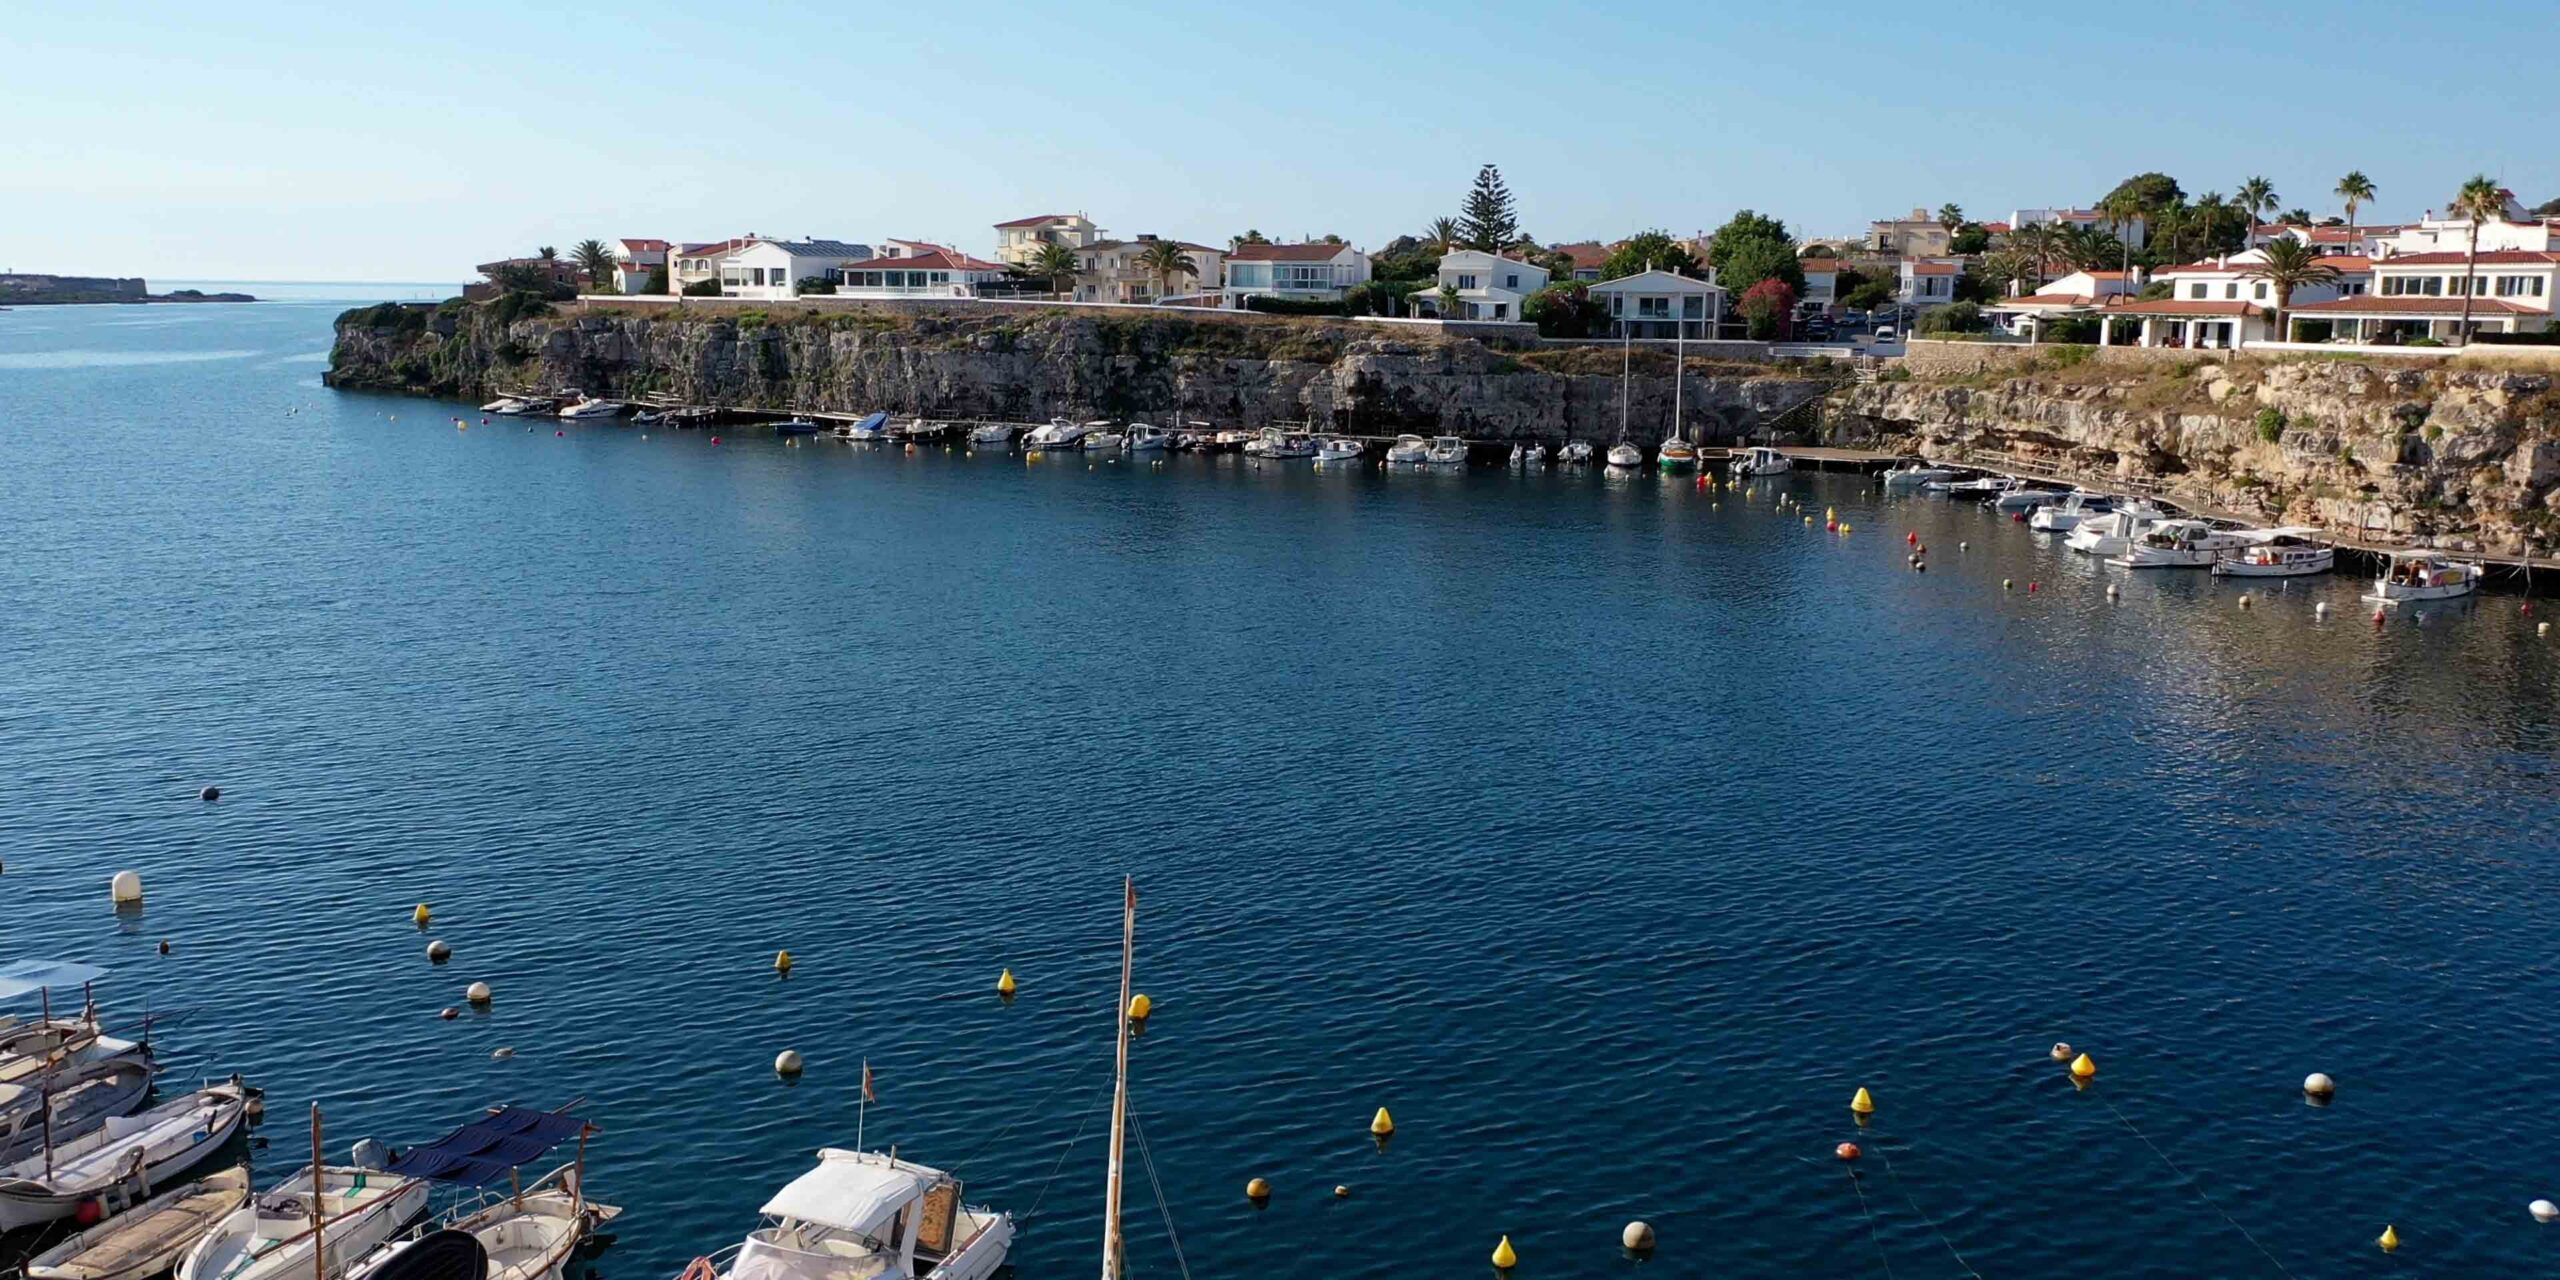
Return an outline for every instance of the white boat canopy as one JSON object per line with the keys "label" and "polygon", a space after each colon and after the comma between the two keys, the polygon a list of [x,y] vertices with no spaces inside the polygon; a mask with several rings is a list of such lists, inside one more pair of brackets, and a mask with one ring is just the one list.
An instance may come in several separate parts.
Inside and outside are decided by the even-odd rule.
{"label": "white boat canopy", "polygon": [[819,1151],[820,1164],[783,1187],[763,1208],[762,1213],[775,1218],[788,1218],[866,1235],[878,1233],[901,1208],[923,1194],[939,1176],[939,1172],[874,1154],[830,1148]]}
{"label": "white boat canopy", "polygon": [[0,965],[0,1000],[8,1000],[36,994],[47,989],[74,989],[107,976],[109,971],[100,967],[73,962],[30,960],[22,960]]}
{"label": "white boat canopy", "polygon": [[2315,540],[2323,534],[2319,528],[2306,526],[2286,526],[2248,531],[2246,535],[2252,542],[2269,543],[2288,538],[2304,540]]}

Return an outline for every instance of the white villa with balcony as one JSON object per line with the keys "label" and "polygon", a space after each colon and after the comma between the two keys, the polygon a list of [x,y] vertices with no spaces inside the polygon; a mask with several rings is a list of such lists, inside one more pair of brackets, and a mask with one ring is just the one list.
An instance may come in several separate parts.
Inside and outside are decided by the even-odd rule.
{"label": "white villa with balcony", "polygon": [[719,259],[718,272],[723,296],[759,300],[791,300],[799,297],[799,281],[814,278],[834,281],[841,266],[873,257],[869,245],[842,241],[809,239],[794,241],[756,239]]}
{"label": "white villa with balcony", "polygon": [[1154,235],[1141,235],[1133,240],[1096,240],[1077,250],[1078,273],[1075,279],[1073,298],[1077,301],[1143,304],[1157,302],[1160,284],[1168,297],[1217,287],[1225,254],[1210,246],[1175,240],[1191,268],[1161,281],[1144,263],[1145,256],[1164,240]]}
{"label": "white villa with balcony", "polygon": [[1224,261],[1223,305],[1240,309],[1248,297],[1261,296],[1293,301],[1340,301],[1346,290],[1371,279],[1372,263],[1368,255],[1344,243],[1274,244],[1238,244]]}
{"label": "white villa with balcony", "polygon": [[663,239],[645,238],[622,238],[614,242],[612,280],[615,291],[624,294],[637,294],[643,292],[649,280],[658,273],[667,269],[671,244]]}
{"label": "white villa with balcony", "polygon": [[2136,250],[2145,247],[2147,240],[2147,223],[2138,215],[2119,222],[2099,210],[2071,208],[2038,208],[2014,210],[2005,230],[2040,225],[2054,225],[2084,229],[2093,228],[2108,231]]}
{"label": "white villa with balcony", "polygon": [[1082,213],[1033,216],[996,224],[998,261],[1015,266],[1027,266],[1046,244],[1059,244],[1071,249],[1081,249],[1101,239],[1101,229]]}
{"label": "white villa with balcony", "polygon": [[[1513,258],[1475,250],[1458,250],[1442,256],[1435,285],[1409,294],[1416,314],[1450,320],[1519,321],[1522,302],[1549,283],[1549,273],[1545,268]],[[1455,292],[1454,304],[1443,291]],[[1440,314],[1453,305],[1453,314]]]}
{"label": "white villa with balcony", "polygon": [[2474,259],[2462,251],[2389,254],[2371,262],[2372,287],[2369,293],[2294,308],[2287,313],[2288,328],[2298,335],[2305,321],[2329,321],[2331,340],[2351,342],[2399,341],[2423,338],[2445,341],[2459,340],[2467,295],[2472,333],[2546,332],[2553,327],[2555,301],[2560,291],[2560,250],[2483,249]]}
{"label": "white villa with balcony", "polygon": [[896,298],[965,298],[978,296],[982,285],[1007,278],[1003,264],[976,259],[938,246],[924,253],[907,248],[896,254],[846,264],[839,269],[838,296],[881,299]]}
{"label": "white villa with balcony", "polygon": [[1611,321],[1610,337],[1642,340],[1715,339],[1725,308],[1725,291],[1711,279],[1697,279],[1662,270],[1650,270],[1589,286],[1589,296],[1606,309]]}
{"label": "white villa with balcony", "polygon": [[1923,258],[1905,257],[1899,263],[1897,301],[1905,307],[1926,308],[1946,305],[1955,301],[1955,285],[1964,272],[1962,260],[1954,258]]}

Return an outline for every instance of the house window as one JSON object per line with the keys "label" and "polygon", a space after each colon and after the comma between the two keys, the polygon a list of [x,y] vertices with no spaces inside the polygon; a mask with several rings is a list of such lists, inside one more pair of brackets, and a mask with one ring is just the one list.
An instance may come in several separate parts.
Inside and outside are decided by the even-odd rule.
{"label": "house window", "polygon": [[1610,297],[1610,314],[1614,317],[1622,317],[1624,313],[1624,295],[1613,293]]}
{"label": "house window", "polygon": [[1703,309],[1704,297],[1699,295],[1689,295],[1683,299],[1683,317],[1689,319],[1703,319]]}
{"label": "house window", "polygon": [[1456,287],[1462,290],[1473,290],[1479,288],[1479,277],[1472,274],[1461,274],[1456,277]]}
{"label": "house window", "polygon": [[2201,282],[2190,284],[2190,299],[2197,300],[2205,299],[2208,295],[2208,286]]}
{"label": "house window", "polygon": [[2254,286],[2253,297],[2257,300],[2263,301],[2267,299],[2269,287],[2267,283],[2261,282]]}
{"label": "house window", "polygon": [[1638,318],[1648,320],[1669,318],[1669,301],[1667,297],[1646,296],[1638,298]]}
{"label": "house window", "polygon": [[2238,293],[2238,287],[2236,282],[2227,282],[2224,286],[2224,299],[2237,299]]}
{"label": "house window", "polygon": [[1507,303],[1497,302],[1492,305],[1493,318],[1497,320],[1507,319]]}
{"label": "house window", "polygon": [[1507,273],[1505,276],[1505,288],[1515,290],[1519,288],[1519,276],[1515,273]]}

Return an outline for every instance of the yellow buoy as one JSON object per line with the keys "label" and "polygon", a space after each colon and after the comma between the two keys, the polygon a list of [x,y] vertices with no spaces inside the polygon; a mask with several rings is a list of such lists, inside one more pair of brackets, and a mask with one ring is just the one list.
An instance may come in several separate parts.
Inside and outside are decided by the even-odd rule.
{"label": "yellow buoy", "polygon": [[793,960],[790,952],[786,949],[778,952],[773,963],[773,967],[777,973],[787,974],[792,967]]}
{"label": "yellow buoy", "polygon": [[2394,1226],[2387,1224],[2384,1231],[2377,1240],[2378,1245],[2386,1252],[2395,1251],[2400,1243]]}
{"label": "yellow buoy", "polygon": [[2072,1075],[2076,1078],[2085,1080],[2094,1078],[2097,1073],[2097,1068],[2092,1058],[2084,1051],[2072,1060],[2069,1069]]}
{"label": "yellow buoy", "polygon": [[1270,1184],[1263,1177],[1254,1177],[1248,1181],[1245,1193],[1249,1200],[1260,1201],[1268,1199],[1271,1193]]}
{"label": "yellow buoy", "polygon": [[1492,1265],[1500,1269],[1507,1269],[1516,1265],[1518,1260],[1517,1254],[1506,1234],[1501,1239],[1491,1256]]}
{"label": "yellow buoy", "polygon": [[996,990],[1000,995],[1009,996],[1015,993],[1017,986],[1016,981],[1009,968],[1003,970],[996,986]]}
{"label": "yellow buoy", "polygon": [[417,926],[422,928],[429,924],[432,916],[428,904],[420,903],[415,908],[413,912],[413,921]]}
{"label": "yellow buoy", "polygon": [[1383,1136],[1393,1133],[1395,1125],[1387,1108],[1381,1107],[1376,1112],[1368,1130],[1374,1135]]}
{"label": "yellow buoy", "polygon": [[1132,997],[1128,1010],[1128,1017],[1135,1022],[1143,1022],[1149,1017],[1152,1007],[1150,996],[1140,993]]}
{"label": "yellow buoy", "polygon": [[1875,1104],[1868,1088],[1860,1087],[1856,1092],[1849,1107],[1855,1114],[1868,1115],[1875,1111]]}

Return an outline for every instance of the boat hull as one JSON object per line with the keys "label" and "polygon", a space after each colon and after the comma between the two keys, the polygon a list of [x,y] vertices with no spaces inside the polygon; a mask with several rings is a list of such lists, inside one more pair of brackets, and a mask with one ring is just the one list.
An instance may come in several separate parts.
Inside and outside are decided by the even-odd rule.
{"label": "boat hull", "polygon": [[2329,572],[2334,566],[2334,550],[2328,550],[2321,554],[2294,557],[2272,562],[2254,562],[2236,558],[2216,560],[2211,572],[2217,576],[2242,577],[2282,577],[2305,576]]}
{"label": "boat hull", "polygon": [[2478,582],[2475,576],[2459,583],[2428,586],[2410,586],[2402,584],[2377,583],[2375,589],[2360,597],[2364,601],[2388,605],[2460,598],[2476,594]]}
{"label": "boat hull", "polygon": [[167,1275],[203,1232],[245,1203],[251,1182],[245,1165],[164,1191],[156,1197],[101,1224],[82,1231],[24,1263],[25,1280],[148,1280]]}
{"label": "boat hull", "polygon": [[[259,1210],[247,1207],[207,1232],[176,1267],[175,1280],[298,1280],[315,1272],[308,1232],[280,1241],[258,1235]],[[328,1276],[339,1277],[426,1212],[429,1185],[421,1179],[402,1179],[376,1170],[365,1174],[394,1184],[389,1192],[324,1221]]]}
{"label": "boat hull", "polygon": [[[245,1112],[246,1094],[223,1088],[204,1091],[203,1113],[193,1125],[173,1125],[166,1135],[137,1146],[110,1146],[104,1149],[116,1152],[109,1166],[122,1165],[132,1151],[142,1151],[141,1181],[148,1187],[185,1175],[214,1157],[238,1131]],[[105,1193],[123,1181],[104,1169],[94,1175],[64,1176],[53,1180],[0,1178],[0,1231],[52,1222],[73,1216],[81,1203]]]}

